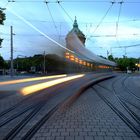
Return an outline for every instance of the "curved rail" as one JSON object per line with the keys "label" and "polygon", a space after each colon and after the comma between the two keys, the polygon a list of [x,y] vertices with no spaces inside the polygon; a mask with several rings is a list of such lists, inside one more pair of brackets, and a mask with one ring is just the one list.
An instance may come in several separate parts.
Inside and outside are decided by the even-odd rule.
{"label": "curved rail", "polygon": [[92,86],[92,88],[96,93],[109,107],[123,120],[129,127],[129,129],[130,127],[132,131],[139,137],[140,137],[140,131],[138,127],[133,124],[134,123],[130,121],[129,118],[128,118],[117,108],[107,99],[94,88]]}
{"label": "curved rail", "polygon": [[[134,121],[135,119],[135,123],[136,121],[139,127],[140,123],[140,117],[133,111],[128,106],[124,101],[125,99],[125,101],[128,100],[123,97],[117,95],[117,92],[115,88],[115,83],[122,78],[118,78],[118,79],[113,81],[112,84],[112,91],[109,89],[105,87],[98,84],[98,86],[102,87],[103,88],[109,92],[113,93],[111,92],[113,92],[116,98],[123,107],[127,112],[133,119]],[[140,130],[134,123],[129,120],[129,118],[128,118],[120,111],[107,99],[102,95],[94,88],[93,88],[96,92],[102,99],[103,100],[114,110],[127,125],[135,132],[138,137],[140,137]],[[132,103],[130,104],[134,106],[138,109],[140,109],[136,104],[132,104]],[[123,98],[123,102],[122,100]]]}
{"label": "curved rail", "polygon": [[126,91],[127,90],[128,93],[132,95],[138,100],[140,101],[140,97],[139,97],[127,87],[125,83],[128,78],[127,76],[122,82],[123,87]]}

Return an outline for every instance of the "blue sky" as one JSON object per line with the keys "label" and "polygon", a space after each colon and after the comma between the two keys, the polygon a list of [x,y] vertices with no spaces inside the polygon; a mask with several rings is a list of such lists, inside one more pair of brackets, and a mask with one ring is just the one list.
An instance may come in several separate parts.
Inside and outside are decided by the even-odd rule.
{"label": "blue sky", "polygon": [[[116,57],[122,57],[125,53],[125,48],[122,46],[127,46],[140,44],[140,8],[140,1],[128,0],[124,0],[124,4],[123,2],[122,5],[119,18],[118,18],[120,6],[120,0],[116,0],[114,4],[111,3],[110,0],[93,0],[64,0],[59,4],[54,0],[49,0],[48,7],[44,2],[44,0],[15,0],[15,2],[7,2],[7,0],[0,0],[0,7],[6,7],[5,14],[6,12],[7,19],[5,22],[4,26],[0,26],[0,35],[4,40],[2,46],[0,49],[0,54],[6,59],[10,59],[10,26],[12,25],[14,29],[14,55],[15,59],[18,55],[31,56],[35,54],[42,53],[46,50],[46,53],[61,53],[62,48],[46,38],[40,33],[43,33],[49,37],[63,46],[65,46],[65,36],[72,28],[73,21],[75,16],[77,17],[79,27],[87,37],[86,44],[86,48],[87,48],[96,54],[106,56],[108,51]],[[128,57],[140,57],[140,46],[126,48],[126,53]],[[40,32],[37,31],[31,27],[21,19],[20,19],[9,11],[14,11],[17,15],[21,17],[27,21],[32,25],[37,28]],[[118,21],[118,29],[116,24]],[[109,9],[108,13],[105,12]],[[116,37],[113,35],[117,35]]]}

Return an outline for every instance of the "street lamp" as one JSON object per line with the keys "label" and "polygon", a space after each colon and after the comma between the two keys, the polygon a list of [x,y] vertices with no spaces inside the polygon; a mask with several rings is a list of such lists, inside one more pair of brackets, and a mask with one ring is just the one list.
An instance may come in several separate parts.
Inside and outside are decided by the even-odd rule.
{"label": "street lamp", "polygon": [[140,72],[140,59],[138,64],[137,62],[135,65],[137,68],[138,72]]}

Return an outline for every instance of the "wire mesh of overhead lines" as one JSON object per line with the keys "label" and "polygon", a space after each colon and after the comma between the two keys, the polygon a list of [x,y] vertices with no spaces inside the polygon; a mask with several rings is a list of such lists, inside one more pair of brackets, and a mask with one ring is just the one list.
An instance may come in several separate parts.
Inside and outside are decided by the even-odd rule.
{"label": "wire mesh of overhead lines", "polygon": [[[134,30],[131,23],[138,25],[139,21],[138,17],[134,15],[133,18],[122,18],[123,8],[124,10],[126,5],[133,7],[133,5],[139,5],[140,2],[136,1],[127,1],[129,0],[119,1],[115,0],[111,1],[107,0],[105,1],[87,0],[89,1],[81,0],[71,0],[51,1],[33,0],[2,0],[0,4],[6,9],[7,16],[7,20],[5,26],[1,33],[5,39],[5,45],[9,40],[9,27],[12,23],[15,33],[14,39],[16,55],[20,53],[24,53],[26,49],[28,55],[29,52],[36,53],[42,53],[45,49],[47,53],[56,53],[62,56],[65,51],[73,55],[76,62],[78,58],[84,61],[102,63],[114,65],[114,63],[101,58],[90,52],[90,49],[98,54],[101,52],[105,52],[110,49],[115,48],[127,48],[127,46],[139,46],[138,40],[139,34],[137,28]],[[68,32],[72,29],[72,25],[74,21],[74,16],[76,15],[80,28],[86,36],[86,46],[89,50],[82,46],[80,42],[75,39],[78,43],[75,44],[75,41],[70,42],[76,46],[73,50],[66,48],[65,39]],[[123,25],[123,35],[122,32],[122,23],[128,23],[132,26],[127,27]],[[129,28],[129,33],[124,31],[128,31]],[[134,40],[130,40],[131,37]],[[20,43],[22,39],[22,44]],[[82,61],[77,61],[80,63]]]}

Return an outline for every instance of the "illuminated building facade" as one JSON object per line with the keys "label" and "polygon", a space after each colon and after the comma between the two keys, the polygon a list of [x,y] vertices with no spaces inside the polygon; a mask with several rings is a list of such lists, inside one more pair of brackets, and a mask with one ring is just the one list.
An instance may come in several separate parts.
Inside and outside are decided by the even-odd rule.
{"label": "illuminated building facade", "polygon": [[85,51],[85,44],[86,38],[85,36],[79,28],[78,29],[77,19],[75,18],[72,30],[67,34],[66,39],[66,47],[70,50],[72,51],[66,51],[64,55],[65,59],[66,58],[67,63],[67,67],[70,67],[67,69],[71,70],[76,68],[79,71],[90,71],[100,69],[100,70],[109,69],[110,67],[101,63],[92,62],[92,61],[85,58],[79,55],[82,52],[80,51]]}

